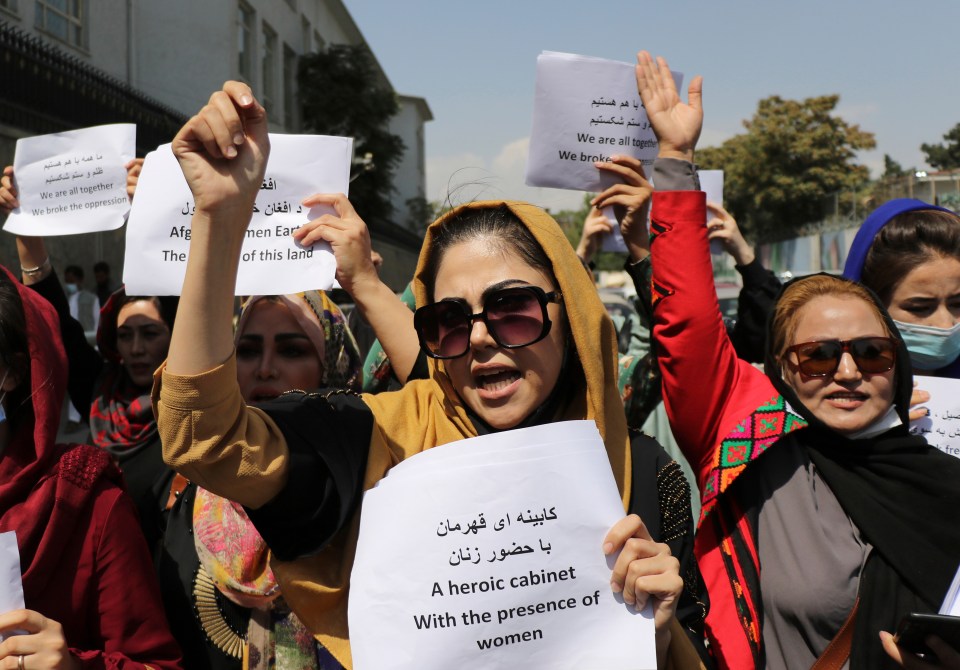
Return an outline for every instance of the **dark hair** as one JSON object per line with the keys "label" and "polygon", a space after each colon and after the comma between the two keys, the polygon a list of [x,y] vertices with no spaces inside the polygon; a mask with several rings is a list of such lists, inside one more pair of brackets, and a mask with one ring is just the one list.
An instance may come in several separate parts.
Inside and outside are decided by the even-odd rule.
{"label": "dark hair", "polygon": [[68,272],[69,273],[75,276],[78,280],[82,281],[84,278],[84,271],[80,266],[76,265],[69,265],[65,267],[64,272],[65,276]]}
{"label": "dark hair", "polygon": [[18,382],[18,387],[7,395],[7,406],[10,410],[9,414],[12,422],[16,409],[21,407],[30,396],[31,390],[29,348],[26,321],[22,301],[16,286],[5,274],[0,273],[0,361]]}
{"label": "dark hair", "polygon": [[515,215],[505,206],[492,208],[478,209],[465,209],[432,231],[431,252],[422,276],[427,288],[429,300],[433,300],[434,287],[439,268],[445,254],[451,247],[468,241],[483,240],[498,247],[503,251],[510,251],[516,254],[530,266],[543,272],[549,277],[554,278],[551,262],[531,233]]}
{"label": "dark hair", "polygon": [[117,307],[114,317],[115,319],[119,317],[119,313],[123,306],[134,302],[143,301],[149,302],[156,307],[162,319],[172,332],[178,306],[179,297],[175,296],[125,296]]}
{"label": "dark hair", "polygon": [[104,261],[99,261],[94,264],[93,268],[93,272],[96,273],[100,272],[104,272],[109,274],[111,269],[108,263]]}
{"label": "dark hair", "polygon": [[938,210],[916,210],[899,214],[891,219],[877,234],[868,251],[861,275],[861,281],[876,293],[885,305],[889,305],[893,294],[899,284],[908,273],[920,265],[940,257],[960,259],[960,216]]}

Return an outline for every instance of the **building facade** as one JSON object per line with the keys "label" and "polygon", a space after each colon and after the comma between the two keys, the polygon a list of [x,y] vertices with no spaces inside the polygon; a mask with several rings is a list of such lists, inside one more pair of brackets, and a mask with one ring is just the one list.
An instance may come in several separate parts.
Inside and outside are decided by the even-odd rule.
{"label": "building facade", "polygon": [[[185,120],[206,103],[210,93],[232,78],[248,82],[267,108],[272,132],[297,133],[301,128],[296,76],[299,57],[333,44],[365,45],[365,39],[341,0],[224,0],[144,2],[133,0],[0,0],[0,50],[4,94],[0,100],[0,160],[11,165],[17,138],[104,123],[137,122],[138,156],[170,140]],[[408,148],[395,177],[394,220],[372,226],[375,247],[385,257],[384,280],[400,289],[412,275],[420,242],[420,227],[411,209],[425,194],[423,125],[433,117],[424,99],[400,95],[401,112],[390,122],[390,130],[401,137]],[[56,268],[73,262],[89,269],[96,260],[106,259],[121,277],[124,229],[107,233],[50,239],[48,243]],[[2,262],[15,267],[17,258],[11,235],[0,238]]]}

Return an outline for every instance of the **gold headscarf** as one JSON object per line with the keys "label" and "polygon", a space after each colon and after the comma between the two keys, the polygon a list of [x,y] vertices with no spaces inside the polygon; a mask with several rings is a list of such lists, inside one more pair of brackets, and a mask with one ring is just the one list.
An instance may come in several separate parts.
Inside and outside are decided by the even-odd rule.
{"label": "gold headscarf", "polygon": [[[451,211],[429,226],[413,284],[418,307],[426,303],[428,294],[423,275],[431,255],[434,235],[448,221],[470,210],[506,208],[531,232],[551,262],[583,374],[584,387],[570,390],[571,400],[558,420],[594,419],[603,439],[625,508],[630,496],[630,454],[626,420],[617,386],[617,346],[614,328],[593,284],[560,227],[544,210],[523,202],[487,201],[468,204]],[[473,436],[477,434],[440,361],[430,360],[431,378],[410,382],[399,392],[363,396],[375,418],[364,485],[365,490],[374,486],[394,464],[423,450]],[[319,555],[290,562],[273,561],[284,597],[322,644],[347,668],[352,667],[347,630],[347,592],[359,529],[359,510],[350,524]]]}

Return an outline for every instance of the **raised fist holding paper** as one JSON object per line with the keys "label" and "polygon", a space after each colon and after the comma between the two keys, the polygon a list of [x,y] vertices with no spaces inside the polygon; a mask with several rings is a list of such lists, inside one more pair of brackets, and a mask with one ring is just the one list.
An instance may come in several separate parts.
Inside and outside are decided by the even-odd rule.
{"label": "raised fist holding paper", "polygon": [[692,78],[688,91],[688,103],[684,104],[681,100],[667,62],[663,57],[658,57],[656,63],[648,52],[640,51],[637,58],[636,72],[638,89],[649,119],[659,142],[659,158],[676,158],[692,162],[694,150],[702,128],[703,119],[702,98],[702,76]]}
{"label": "raised fist holding paper", "polygon": [[258,191],[264,176],[269,150],[268,127],[265,109],[257,102],[248,86],[240,82],[230,81],[225,83],[223,89],[212,94],[207,105],[188,121],[173,140],[172,148],[195,199],[197,212],[213,213],[220,210],[244,212],[245,216],[237,219],[246,229]]}
{"label": "raised fist holding paper", "polygon": [[168,369],[180,373],[194,374],[209,370],[227,359],[234,347],[232,332],[233,298],[242,243],[265,172],[269,149],[266,113],[246,84],[228,81],[221,90],[212,94],[207,105],[188,121],[173,140],[172,149],[192,193],[196,207],[191,220],[192,236],[176,326],[173,331],[168,358]]}

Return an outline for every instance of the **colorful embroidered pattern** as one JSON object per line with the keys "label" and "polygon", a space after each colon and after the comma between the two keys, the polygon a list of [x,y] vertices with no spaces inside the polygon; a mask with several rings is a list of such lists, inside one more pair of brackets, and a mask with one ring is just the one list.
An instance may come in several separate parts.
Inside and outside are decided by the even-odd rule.
{"label": "colorful embroidered pattern", "polygon": [[674,291],[664,287],[651,280],[651,304],[654,309],[662,299],[674,293]]}
{"label": "colorful embroidered pattern", "polygon": [[752,414],[745,418],[720,442],[716,464],[709,474],[702,493],[701,523],[716,503],[717,496],[728,488],[743,470],[746,464],[760,456],[767,448],[781,437],[795,430],[806,426],[807,422],[778,394],[756,409]]}

